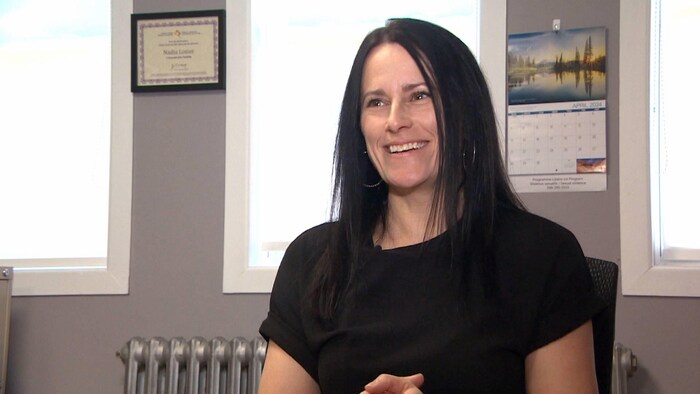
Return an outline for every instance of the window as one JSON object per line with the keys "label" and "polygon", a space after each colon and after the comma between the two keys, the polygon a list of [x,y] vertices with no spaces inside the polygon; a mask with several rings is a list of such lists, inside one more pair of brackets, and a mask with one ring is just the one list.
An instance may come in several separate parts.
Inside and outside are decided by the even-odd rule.
{"label": "window", "polygon": [[[269,0],[231,1],[227,2],[228,17],[229,54],[238,54],[228,59],[226,177],[225,237],[224,255],[224,292],[269,292],[280,260],[289,242],[305,229],[328,220],[331,188],[332,157],[338,114],[345,85],[355,51],[366,34],[390,17],[407,16],[430,20],[448,28],[470,45],[480,59],[487,76],[497,75],[492,81],[502,85],[492,88],[495,103],[504,103],[496,109],[501,120],[505,109],[503,79],[505,68],[505,1],[440,1],[429,3],[408,1],[380,3],[365,1],[336,4],[320,2],[273,2]],[[371,17],[365,11],[372,8]]]}
{"label": "window", "polygon": [[0,122],[0,183],[4,190],[0,195],[0,265],[15,267],[13,295],[86,294],[127,293],[130,245],[132,100],[129,90],[129,34],[131,2],[80,0],[61,2],[34,0],[20,0],[0,4],[0,86],[0,106],[6,109]]}
{"label": "window", "polygon": [[700,199],[700,188],[697,182],[695,151],[700,142],[694,123],[694,108],[691,93],[700,86],[693,77],[694,65],[700,60],[687,41],[700,33],[700,6],[695,1],[621,0],[620,89],[620,188],[622,293],[628,295],[700,296],[700,232],[697,228],[700,221],[700,210],[696,202]]}

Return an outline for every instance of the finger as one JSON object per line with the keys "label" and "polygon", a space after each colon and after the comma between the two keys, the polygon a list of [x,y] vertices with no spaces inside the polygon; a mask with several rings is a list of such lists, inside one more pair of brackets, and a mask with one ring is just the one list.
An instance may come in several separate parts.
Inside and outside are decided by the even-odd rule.
{"label": "finger", "polygon": [[421,372],[417,374],[413,375],[407,377],[407,378],[411,383],[417,387],[421,387],[423,385],[424,381],[424,376]]}
{"label": "finger", "polygon": [[[365,391],[370,394],[387,392],[392,393],[399,393],[410,392],[407,390],[416,389],[423,384],[424,378],[422,374],[417,374],[406,377],[399,377],[386,374],[381,374],[376,379],[365,386]],[[411,391],[412,392],[420,392],[419,390]]]}
{"label": "finger", "polygon": [[391,380],[396,377],[385,374],[381,374],[371,382],[365,385],[365,391],[370,394],[375,393],[382,393],[388,390],[391,384]]}

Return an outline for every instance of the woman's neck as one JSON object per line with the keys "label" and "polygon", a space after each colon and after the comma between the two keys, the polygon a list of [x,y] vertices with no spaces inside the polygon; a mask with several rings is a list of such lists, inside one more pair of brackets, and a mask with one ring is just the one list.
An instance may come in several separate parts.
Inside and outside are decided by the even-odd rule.
{"label": "woman's neck", "polygon": [[430,195],[418,196],[414,195],[404,196],[390,193],[388,197],[385,223],[378,223],[374,235],[374,245],[379,245],[384,249],[390,249],[417,244],[434,237],[445,231],[444,221],[439,220],[440,215],[435,215],[431,221],[431,208],[433,201],[432,192]]}

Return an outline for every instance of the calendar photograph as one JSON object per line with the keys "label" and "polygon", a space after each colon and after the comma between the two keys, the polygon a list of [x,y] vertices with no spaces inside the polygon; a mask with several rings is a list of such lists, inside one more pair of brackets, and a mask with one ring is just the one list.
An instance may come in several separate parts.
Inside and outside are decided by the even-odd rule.
{"label": "calendar photograph", "polygon": [[506,132],[506,158],[509,175],[513,184],[518,192],[602,191],[606,189],[606,29],[602,27],[517,34],[508,36],[507,68],[508,72],[508,112]]}
{"label": "calendar photograph", "polygon": [[510,35],[508,41],[508,105],[595,100],[606,99],[606,63],[605,28],[600,28],[578,29]]}

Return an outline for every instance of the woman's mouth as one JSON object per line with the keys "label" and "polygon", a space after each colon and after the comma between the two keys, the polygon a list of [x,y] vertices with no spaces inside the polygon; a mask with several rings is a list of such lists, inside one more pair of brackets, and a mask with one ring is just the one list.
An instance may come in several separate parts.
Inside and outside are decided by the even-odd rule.
{"label": "woman's mouth", "polygon": [[412,142],[410,143],[403,144],[397,145],[389,145],[388,148],[389,149],[390,153],[399,153],[423,148],[427,143],[428,142]]}

